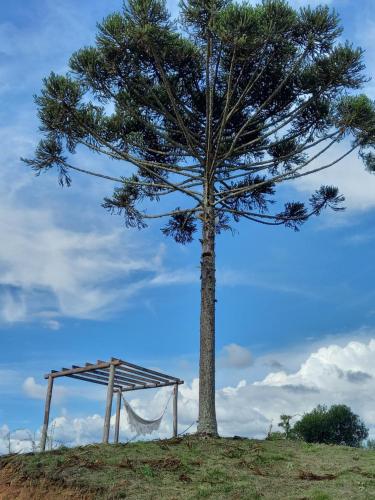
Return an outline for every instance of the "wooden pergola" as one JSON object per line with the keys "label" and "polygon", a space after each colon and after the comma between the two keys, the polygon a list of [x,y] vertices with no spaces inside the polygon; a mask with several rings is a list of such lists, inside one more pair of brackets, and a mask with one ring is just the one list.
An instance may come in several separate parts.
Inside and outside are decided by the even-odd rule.
{"label": "wooden pergola", "polygon": [[180,379],[112,357],[110,361],[102,361],[98,360],[97,363],[86,363],[85,366],[78,366],[74,365],[70,368],[63,368],[59,371],[53,370],[44,377],[48,382],[45,406],[44,420],[40,446],[42,451],[45,451],[47,436],[54,379],[62,377],[67,377],[107,386],[107,394],[102,443],[108,443],[110,430],[110,420],[112,411],[113,393],[117,394],[115,429],[114,443],[118,443],[119,437],[121,401],[122,393],[129,391],[170,386],[174,386],[173,411],[173,435],[177,437],[177,417],[178,385],[185,383]]}

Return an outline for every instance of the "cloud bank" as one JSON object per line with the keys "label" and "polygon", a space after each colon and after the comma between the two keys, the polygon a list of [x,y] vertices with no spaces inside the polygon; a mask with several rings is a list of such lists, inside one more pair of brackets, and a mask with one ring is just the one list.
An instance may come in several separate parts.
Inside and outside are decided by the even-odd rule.
{"label": "cloud bank", "polygon": [[[342,347],[332,344],[310,353],[295,372],[273,371],[261,380],[252,382],[242,379],[236,385],[220,387],[216,392],[217,412],[220,434],[224,436],[239,435],[264,439],[271,425],[276,431],[280,415],[284,413],[299,416],[320,404],[347,404],[362,418],[370,429],[371,436],[375,436],[375,338],[367,342],[351,341]],[[78,418],[66,412],[51,421],[51,429],[56,446],[61,443],[71,446],[100,441],[103,424],[103,416],[96,414]],[[189,432],[194,432],[198,409],[199,380],[195,378],[191,383],[179,387],[179,432],[183,431],[190,426]],[[156,419],[162,412],[170,396],[171,388],[163,388],[148,394],[128,395],[129,401],[137,413],[145,419]],[[25,437],[35,434],[37,441],[39,437],[39,431],[24,430],[9,434],[9,428],[5,425],[0,430],[0,453],[6,453],[11,439],[12,451],[29,450],[33,443]],[[150,437],[169,437],[172,432],[171,404],[170,404],[159,431]],[[29,397],[43,398],[41,386],[28,378],[24,384],[24,388]],[[125,414],[122,411],[121,428],[122,440],[128,440],[134,437],[130,431]],[[241,357],[236,357],[236,373]],[[236,345],[235,352],[244,352]],[[114,424],[114,415],[112,421],[112,433]]]}

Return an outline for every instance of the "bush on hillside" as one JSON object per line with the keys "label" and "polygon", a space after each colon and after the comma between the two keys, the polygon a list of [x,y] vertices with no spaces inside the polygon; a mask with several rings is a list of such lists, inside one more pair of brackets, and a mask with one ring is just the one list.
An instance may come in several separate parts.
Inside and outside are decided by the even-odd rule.
{"label": "bush on hillside", "polygon": [[349,407],[345,405],[332,405],[329,409],[325,406],[320,405],[309,413],[305,413],[301,420],[296,423],[293,430],[297,436],[310,443],[319,443],[343,445],[354,447],[359,447],[364,439],[368,438],[368,430],[365,425],[360,419],[358,415],[355,415]]}

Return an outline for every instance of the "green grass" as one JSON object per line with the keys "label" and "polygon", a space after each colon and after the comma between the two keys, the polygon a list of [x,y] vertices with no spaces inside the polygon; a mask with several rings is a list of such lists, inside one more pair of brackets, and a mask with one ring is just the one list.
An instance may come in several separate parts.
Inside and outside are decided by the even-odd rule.
{"label": "green grass", "polygon": [[271,441],[239,440],[223,438],[203,440],[192,436],[181,439],[136,443],[125,445],[94,445],[71,449],[62,449],[45,453],[0,458],[0,489],[1,485],[1,468],[11,470],[15,481],[36,485],[41,482],[64,488],[77,489],[88,498],[100,499],[132,498],[137,500],[148,499],[267,499],[291,499],[332,500],[341,498],[375,500],[375,451],[323,445],[309,445],[305,443],[280,440]]}

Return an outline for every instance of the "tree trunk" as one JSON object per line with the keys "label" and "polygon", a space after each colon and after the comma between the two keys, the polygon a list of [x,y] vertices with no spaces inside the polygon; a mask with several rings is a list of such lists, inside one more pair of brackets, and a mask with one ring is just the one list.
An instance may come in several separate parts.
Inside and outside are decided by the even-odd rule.
{"label": "tree trunk", "polygon": [[199,383],[199,410],[198,433],[203,435],[217,435],[217,428],[215,402],[215,293],[215,209],[211,206],[205,210],[203,217],[201,267],[201,304],[200,327],[200,360]]}

